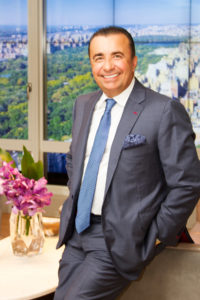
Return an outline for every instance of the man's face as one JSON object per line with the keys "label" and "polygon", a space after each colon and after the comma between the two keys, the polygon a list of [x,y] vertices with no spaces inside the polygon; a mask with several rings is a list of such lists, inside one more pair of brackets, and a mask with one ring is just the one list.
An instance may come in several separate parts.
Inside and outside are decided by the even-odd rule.
{"label": "man's face", "polygon": [[132,57],[128,38],[124,34],[118,33],[120,34],[112,34],[105,36],[97,36],[91,41],[90,48],[90,59],[92,70],[93,75],[95,80],[98,85],[107,96],[112,97],[118,95],[128,87],[132,80],[137,63],[137,57]]}

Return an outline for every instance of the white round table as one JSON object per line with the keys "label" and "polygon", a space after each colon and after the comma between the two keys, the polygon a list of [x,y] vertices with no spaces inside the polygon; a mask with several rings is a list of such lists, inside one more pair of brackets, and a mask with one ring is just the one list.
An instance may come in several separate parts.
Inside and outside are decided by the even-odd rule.
{"label": "white round table", "polygon": [[56,245],[58,237],[46,237],[44,245],[43,252],[37,255],[29,257],[19,257],[13,255],[11,246],[10,237],[0,240],[0,300],[23,300],[34,299],[48,294],[54,292],[56,287],[58,283],[58,271],[59,261],[62,255],[63,247],[57,250],[56,249]]}

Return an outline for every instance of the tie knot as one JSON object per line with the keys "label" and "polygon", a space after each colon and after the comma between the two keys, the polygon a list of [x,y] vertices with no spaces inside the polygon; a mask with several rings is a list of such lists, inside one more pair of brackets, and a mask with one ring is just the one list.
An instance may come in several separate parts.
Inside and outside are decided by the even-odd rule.
{"label": "tie knot", "polygon": [[105,111],[108,112],[109,112],[116,103],[116,101],[114,99],[110,98],[109,97],[106,101],[106,107]]}

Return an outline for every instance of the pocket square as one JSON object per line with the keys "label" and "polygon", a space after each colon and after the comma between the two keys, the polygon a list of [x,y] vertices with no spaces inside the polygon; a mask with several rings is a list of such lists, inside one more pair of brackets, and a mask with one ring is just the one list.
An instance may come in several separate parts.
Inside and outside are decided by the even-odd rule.
{"label": "pocket square", "polygon": [[146,137],[142,135],[138,134],[129,134],[131,135],[127,135],[125,138],[123,146],[123,149],[128,149],[126,148],[134,147],[146,144]]}

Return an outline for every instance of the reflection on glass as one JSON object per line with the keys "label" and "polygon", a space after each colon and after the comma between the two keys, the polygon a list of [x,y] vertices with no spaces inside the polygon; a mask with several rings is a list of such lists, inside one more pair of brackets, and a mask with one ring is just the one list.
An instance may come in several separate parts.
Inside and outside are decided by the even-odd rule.
{"label": "reflection on glass", "polygon": [[27,103],[26,91],[27,73],[27,7],[27,1],[21,0],[12,0],[8,1],[0,1],[0,138],[21,139],[28,139]]}
{"label": "reflection on glass", "polygon": [[68,180],[68,178],[66,168],[66,154],[60,153],[45,153],[44,156],[44,168],[45,178],[47,179],[48,183],[49,184],[66,185]]}
{"label": "reflection on glass", "polygon": [[12,157],[14,162],[15,162],[16,166],[16,167],[20,172],[21,170],[21,162],[23,153],[19,151],[8,151]]}
{"label": "reflection on glass", "polygon": [[47,0],[47,90],[47,112],[45,124],[45,139],[52,140],[69,141],[71,137],[72,119],[72,111],[74,102],[78,95],[96,90],[97,86],[92,77],[87,51],[87,46],[92,33],[99,27],[105,25],[113,24],[113,0],[103,0],[99,1],[87,0],[84,1],[80,0],[71,1],[61,0],[55,1]]}
{"label": "reflection on glass", "polygon": [[200,43],[200,1],[198,0],[193,0],[189,1],[191,2],[191,40],[194,44],[194,42]]}
{"label": "reflection on glass", "polygon": [[173,42],[184,41],[188,40],[190,15],[190,4],[191,0],[183,0],[179,1],[175,0],[169,0],[165,1],[155,0],[149,1],[143,0],[139,1],[135,0],[115,0],[115,23],[123,26],[128,24],[131,32],[133,36],[137,41],[150,42]]}
{"label": "reflection on glass", "polygon": [[142,44],[138,42],[136,45],[136,50],[138,58],[138,66],[136,72],[136,77],[146,86],[152,89],[168,96],[174,99],[176,98],[183,99],[187,93],[189,72],[188,74],[189,48],[188,43],[178,42],[174,42],[170,43],[166,42],[152,43],[151,42]]}
{"label": "reflection on glass", "polygon": [[[97,4],[90,0],[83,1],[79,0],[73,1],[60,0],[55,2],[47,0],[47,52],[48,56],[47,65],[47,97],[48,103],[46,119],[46,139],[66,141],[70,140],[72,123],[72,109],[74,102],[78,95],[95,90],[97,87],[91,75],[87,51],[87,46],[91,35],[97,28],[111,24],[123,26],[131,33],[136,43],[136,51],[138,58],[138,65],[136,71],[136,77],[147,87],[173,98],[177,98],[183,103],[191,118],[197,137],[196,144],[200,144],[198,133],[200,129],[200,105],[199,101],[200,79],[200,4],[198,0],[184,0],[180,2],[171,0],[165,1],[154,0],[150,1],[143,0],[139,2],[135,0],[129,0],[101,1],[101,4]],[[107,16],[100,21],[103,15]],[[100,9],[97,5],[101,5],[101,14]]]}
{"label": "reflection on glass", "polygon": [[186,103],[188,112],[189,112],[196,135],[196,143],[197,147],[200,147],[200,100],[199,102],[200,96],[200,0],[191,0],[191,38],[190,45],[191,49],[190,54],[190,74],[189,83],[188,100]]}

